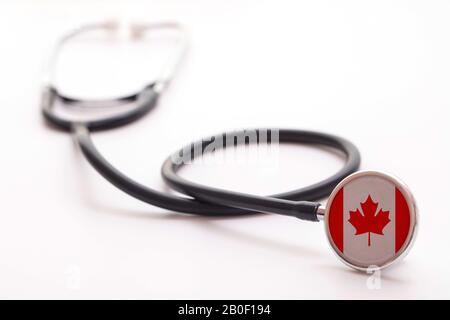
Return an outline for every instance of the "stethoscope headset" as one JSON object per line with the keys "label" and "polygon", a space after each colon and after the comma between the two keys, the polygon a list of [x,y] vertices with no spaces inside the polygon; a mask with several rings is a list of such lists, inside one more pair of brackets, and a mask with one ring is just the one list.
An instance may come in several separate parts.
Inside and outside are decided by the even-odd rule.
{"label": "stethoscope headset", "polygon": [[[59,129],[72,133],[83,154],[91,165],[108,181],[127,194],[146,203],[172,211],[203,216],[239,216],[265,213],[278,214],[315,222],[324,220],[327,237],[331,246],[344,263],[358,270],[367,271],[384,268],[406,255],[413,242],[417,229],[417,210],[413,196],[405,184],[391,175],[374,171],[357,171],[360,165],[360,154],[356,146],[346,139],[326,133],[300,130],[265,128],[245,130],[223,133],[189,144],[169,157],[163,164],[161,172],[164,180],[170,187],[186,196],[184,197],[157,191],[132,180],[114,167],[102,156],[91,139],[91,132],[109,130],[129,124],[143,117],[153,109],[172,78],[186,46],[186,35],[182,26],[176,23],[131,24],[128,29],[134,37],[141,38],[148,31],[169,29],[179,34],[176,51],[157,79],[134,94],[109,100],[86,100],[70,97],[60,93],[53,79],[53,69],[62,45],[81,33],[93,30],[117,31],[119,24],[109,22],[83,26],[68,33],[61,39],[52,56],[49,66],[41,103],[43,115],[48,123]],[[301,144],[331,148],[345,155],[345,164],[338,172],[324,180],[309,186],[283,193],[267,196],[260,196],[229,191],[203,185],[186,180],[176,173],[187,162],[182,159],[187,153],[191,160],[208,152],[235,146],[262,143],[278,143]],[[128,104],[133,107],[101,116],[95,115],[86,120],[75,120],[56,112],[55,102],[61,103],[66,109],[75,106],[80,107],[86,114],[100,106],[103,110]],[[317,201],[329,196],[328,204],[324,207]]]}

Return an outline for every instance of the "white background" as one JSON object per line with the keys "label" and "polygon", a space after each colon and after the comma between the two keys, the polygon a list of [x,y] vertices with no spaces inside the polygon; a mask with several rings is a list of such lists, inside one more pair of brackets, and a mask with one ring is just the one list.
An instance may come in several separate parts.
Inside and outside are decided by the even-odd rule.
{"label": "white background", "polygon": [[[449,252],[450,236],[449,188],[450,26],[450,3],[446,1],[294,1],[220,0],[122,1],[12,1],[0,3],[0,147],[0,298],[293,298],[450,298]],[[172,213],[138,202],[112,187],[85,162],[67,134],[50,129],[42,121],[39,108],[39,89],[45,59],[56,38],[63,32],[81,23],[116,17],[143,21],[176,20],[186,24],[190,34],[190,48],[176,79],[152,115],[126,128],[95,134],[94,141],[103,154],[122,171],[142,183],[165,191],[159,172],[164,157],[192,139],[230,129],[263,126],[323,130],[349,138],[360,147],[363,157],[362,168],[389,171],[402,178],[412,188],[421,211],[420,229],[416,244],[405,261],[383,272],[379,290],[367,286],[368,276],[348,269],[334,255],[327,242],[322,225],[272,215],[235,219],[208,219]],[[193,166],[182,172],[186,177],[217,186],[260,194],[269,194],[307,185],[339,169],[342,159],[326,152],[304,147],[282,147],[277,168],[269,170],[257,164],[237,164]],[[64,88],[69,93],[87,96],[115,95],[137,89],[154,74],[142,66],[155,58],[150,51],[138,50],[135,58],[117,60],[113,68],[102,68],[102,62],[110,62],[113,52],[89,67],[81,49],[79,58],[65,65]]]}

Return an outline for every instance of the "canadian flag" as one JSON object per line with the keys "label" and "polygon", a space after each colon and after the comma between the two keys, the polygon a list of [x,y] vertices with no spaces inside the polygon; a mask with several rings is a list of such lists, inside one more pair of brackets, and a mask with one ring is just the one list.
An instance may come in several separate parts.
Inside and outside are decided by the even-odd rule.
{"label": "canadian flag", "polygon": [[348,182],[335,192],[330,201],[327,218],[327,226],[330,240],[339,254],[347,261],[353,265],[360,266],[381,266],[392,260],[404,250],[404,246],[411,236],[411,214],[407,199],[402,190],[396,183],[382,176],[372,175],[363,175]]}

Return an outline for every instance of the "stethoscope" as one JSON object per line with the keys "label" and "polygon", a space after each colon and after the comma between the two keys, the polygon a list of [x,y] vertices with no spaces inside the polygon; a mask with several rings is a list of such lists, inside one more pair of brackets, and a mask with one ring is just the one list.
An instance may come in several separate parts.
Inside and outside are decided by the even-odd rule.
{"label": "stethoscope", "polygon": [[[66,96],[58,90],[53,77],[55,62],[64,43],[81,33],[93,30],[115,31],[120,26],[116,23],[107,23],[84,25],[66,34],[56,47],[50,61],[41,103],[43,115],[48,122],[55,127],[72,133],[83,154],[89,162],[104,178],[130,196],[152,205],[176,212],[206,216],[238,216],[265,213],[284,215],[315,222],[324,221],[328,240],[338,257],[349,266],[358,270],[367,271],[385,268],[406,255],[410,248],[417,232],[418,214],[414,199],[407,186],[394,176],[374,171],[357,171],[360,165],[360,154],[356,146],[349,141],[337,136],[320,132],[270,128],[249,129],[218,134],[187,145],[173,154],[163,163],[161,172],[164,180],[171,188],[185,195],[184,197],[157,191],[132,180],[114,167],[102,156],[91,139],[91,132],[117,128],[139,120],[155,107],[160,95],[164,92],[173,76],[186,48],[186,34],[182,26],[176,23],[132,24],[128,26],[131,36],[142,39],[147,31],[170,30],[177,33],[178,39],[175,55],[168,62],[157,79],[134,94],[109,100],[84,100]],[[269,196],[260,196],[230,191],[194,183],[178,175],[179,168],[206,153],[238,145],[279,143],[303,144],[334,149],[345,156],[345,164],[338,172],[324,180],[309,186],[287,192]],[[66,108],[79,107],[86,115],[98,108],[108,111],[122,105],[133,105],[124,110],[112,112],[101,116],[95,115],[82,120],[72,119],[58,112],[54,106],[57,101]],[[327,206],[322,206],[318,201],[329,196]]]}

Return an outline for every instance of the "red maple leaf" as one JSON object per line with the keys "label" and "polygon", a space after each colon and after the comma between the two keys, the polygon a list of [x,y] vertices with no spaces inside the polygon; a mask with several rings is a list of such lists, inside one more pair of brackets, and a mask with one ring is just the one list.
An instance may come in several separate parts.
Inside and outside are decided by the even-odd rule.
{"label": "red maple leaf", "polygon": [[383,235],[383,230],[386,225],[390,222],[389,215],[389,211],[384,211],[380,209],[377,214],[378,204],[373,201],[370,195],[369,195],[365,202],[360,204],[363,211],[364,215],[363,215],[358,208],[356,211],[350,211],[350,218],[348,221],[355,227],[356,231],[355,235],[359,235],[363,234],[368,233],[368,246],[371,246],[371,241],[370,234],[373,233]]}

